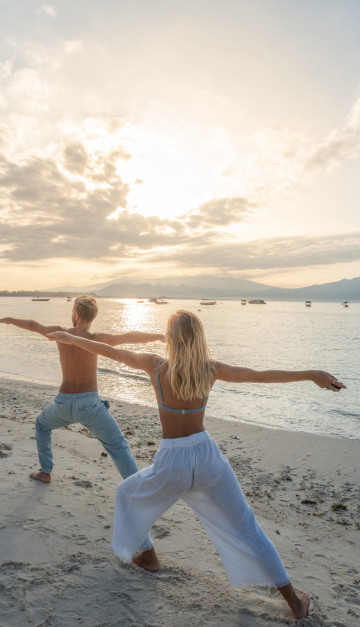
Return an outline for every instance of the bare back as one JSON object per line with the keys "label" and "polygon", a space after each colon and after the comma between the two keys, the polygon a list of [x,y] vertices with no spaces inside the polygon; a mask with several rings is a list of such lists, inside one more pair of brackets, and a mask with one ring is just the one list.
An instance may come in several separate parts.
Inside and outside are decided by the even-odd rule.
{"label": "bare back", "polygon": [[[205,409],[195,413],[184,414],[167,411],[159,407],[158,409],[160,420],[162,427],[162,437],[171,439],[188,436],[205,430],[204,423]],[[202,399],[195,399],[191,401],[184,401],[177,398],[171,388],[170,383],[166,375],[167,368],[166,362],[160,366],[159,375],[163,394],[166,404],[170,407],[177,410],[186,409],[194,410],[202,407]],[[147,369],[158,403],[161,401],[157,377],[159,363],[164,361],[154,354],[154,358],[150,368]]]}
{"label": "bare back", "polygon": [[[62,381],[59,392],[67,394],[93,392],[98,390],[97,379],[97,356],[72,345],[63,344],[59,342],[57,344],[62,372]],[[95,334],[82,329],[70,328],[67,332],[78,337],[94,340]]]}

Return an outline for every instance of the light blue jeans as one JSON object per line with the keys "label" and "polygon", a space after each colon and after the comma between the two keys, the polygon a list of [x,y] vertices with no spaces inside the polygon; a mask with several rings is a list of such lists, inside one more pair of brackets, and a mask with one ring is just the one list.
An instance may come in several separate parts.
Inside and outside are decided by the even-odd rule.
{"label": "light blue jeans", "polygon": [[77,394],[67,394],[59,393],[51,404],[45,408],[36,420],[36,439],[41,470],[46,473],[51,473],[53,466],[53,457],[51,445],[51,434],[52,430],[70,425],[74,423],[79,423],[85,426],[91,433],[95,435],[112,458],[122,477],[126,478],[138,471],[137,466],[128,444],[118,425],[108,410],[109,403],[102,400],[97,392],[90,392]]}
{"label": "light blue jeans", "polygon": [[[51,473],[53,466],[53,458],[51,444],[51,433],[53,429],[64,427],[74,423],[80,423],[96,436],[113,460],[122,477],[125,479],[138,471],[137,465],[127,442],[118,425],[108,410],[109,406],[108,401],[103,401],[97,392],[89,392],[77,394],[68,394],[58,393],[53,402],[43,410],[36,420],[35,426],[36,430],[36,439],[41,470],[46,473]],[[149,533],[139,550],[144,551],[154,547]]]}

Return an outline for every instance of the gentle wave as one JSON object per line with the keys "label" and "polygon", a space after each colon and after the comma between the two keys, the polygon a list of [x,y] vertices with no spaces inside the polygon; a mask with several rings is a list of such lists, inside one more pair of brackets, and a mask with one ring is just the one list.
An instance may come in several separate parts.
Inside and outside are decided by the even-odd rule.
{"label": "gentle wave", "polygon": [[356,413],[348,411],[338,409],[334,409],[329,412],[332,414],[334,414],[346,417],[355,418],[356,420],[360,420],[360,416],[359,413]]}
{"label": "gentle wave", "polygon": [[99,367],[97,369],[99,373],[113,375],[119,378],[121,378],[135,380],[150,384],[151,384],[150,379],[146,376],[139,374],[133,374],[106,368]]}

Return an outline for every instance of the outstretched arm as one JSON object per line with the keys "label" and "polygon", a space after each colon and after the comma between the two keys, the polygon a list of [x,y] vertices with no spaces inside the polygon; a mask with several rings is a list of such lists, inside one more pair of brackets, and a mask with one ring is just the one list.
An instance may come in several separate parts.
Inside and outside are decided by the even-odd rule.
{"label": "outstretched arm", "polygon": [[95,337],[96,341],[108,344],[111,346],[114,346],[122,344],[131,344],[146,343],[154,341],[165,341],[164,335],[160,333],[155,333],[136,331],[132,331],[119,334],[95,333]]}
{"label": "outstretched arm", "polygon": [[133,368],[139,369],[147,371],[152,363],[154,356],[153,354],[145,353],[139,353],[122,349],[118,349],[106,344],[73,335],[64,331],[56,331],[48,334],[48,339],[67,344],[71,344],[92,353],[106,357],[125,364]]}
{"label": "outstretched arm", "polygon": [[347,387],[337,380],[336,377],[324,371],[318,370],[289,371],[287,370],[263,370],[261,371],[248,368],[231,366],[220,362],[215,362],[215,370],[214,374],[216,379],[232,382],[269,383],[284,383],[302,381],[311,381],[322,388],[330,389],[333,391],[339,391]]}
{"label": "outstretched arm", "polygon": [[0,318],[0,323],[11,324],[18,327],[29,331],[38,333],[47,336],[48,333],[62,329],[62,326],[45,326],[38,322],[33,320],[19,319],[11,317]]}

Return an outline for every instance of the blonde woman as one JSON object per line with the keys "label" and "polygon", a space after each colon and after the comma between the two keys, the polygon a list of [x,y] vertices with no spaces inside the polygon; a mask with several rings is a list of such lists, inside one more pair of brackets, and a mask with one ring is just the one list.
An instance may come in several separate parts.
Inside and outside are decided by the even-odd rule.
{"label": "blonde woman", "polygon": [[131,561],[141,567],[155,572],[160,566],[153,547],[139,550],[156,520],[180,498],[192,508],[213,541],[226,569],[232,586],[267,585],[277,587],[297,620],[308,615],[309,597],[304,593],[295,590],[274,546],[259,526],[230,465],[204,427],[204,418],[207,399],[216,379],[233,382],[281,383],[299,381],[312,381],[320,387],[338,391],[345,386],[329,373],[317,370],[293,371],[272,370],[258,371],[248,368],[231,366],[211,359],[202,324],[199,317],[181,309],[169,318],[166,333],[167,360],[154,354],[129,352],[59,331],[49,334],[49,339],[72,344],[91,352],[113,359],[148,373],[157,398],[163,438],[152,465],[127,478],[117,489],[114,521],[113,548],[116,555],[125,562]]}

